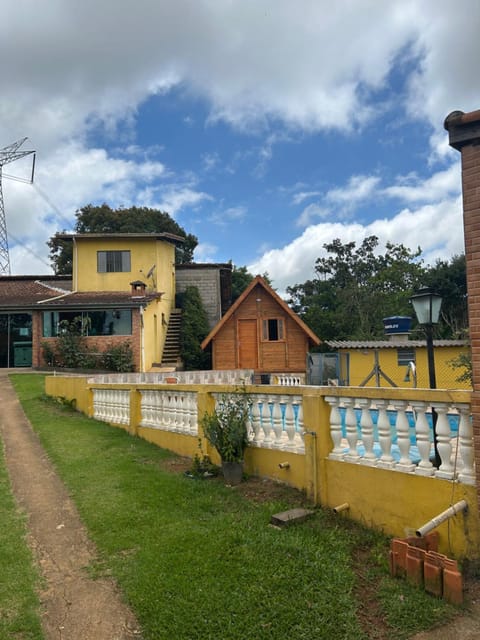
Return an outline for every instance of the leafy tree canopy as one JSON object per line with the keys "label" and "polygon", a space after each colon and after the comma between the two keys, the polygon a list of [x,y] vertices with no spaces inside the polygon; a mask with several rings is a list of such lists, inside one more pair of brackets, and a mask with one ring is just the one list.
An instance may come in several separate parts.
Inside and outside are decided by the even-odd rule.
{"label": "leafy tree canopy", "polygon": [[435,265],[427,270],[424,283],[442,297],[441,318],[437,332],[439,336],[446,338],[452,337],[457,338],[463,338],[467,337],[468,318],[466,272],[465,254],[452,256],[451,261],[438,260]]}
{"label": "leafy tree canopy", "polygon": [[291,306],[323,340],[336,339],[371,339],[384,337],[383,318],[395,315],[411,315],[412,310],[409,301],[412,292],[420,286],[423,281],[425,270],[420,259],[421,250],[412,251],[401,244],[387,243],[383,254],[378,251],[379,239],[373,235],[365,238],[359,246],[355,242],[343,243],[338,238],[324,245],[328,255],[317,259],[315,265],[316,278],[287,288]]}
{"label": "leafy tree canopy", "polygon": [[[158,210],[145,207],[137,207],[113,209],[106,204],[96,206],[89,204],[75,212],[77,220],[75,227],[75,233],[170,233],[183,237],[184,241],[183,245],[176,248],[176,261],[180,263],[193,261],[193,252],[198,243],[198,239],[193,234],[187,234],[185,230],[173,220],[169,214]],[[56,274],[72,274],[72,243],[53,236],[47,243],[50,249],[50,258],[52,266]]]}

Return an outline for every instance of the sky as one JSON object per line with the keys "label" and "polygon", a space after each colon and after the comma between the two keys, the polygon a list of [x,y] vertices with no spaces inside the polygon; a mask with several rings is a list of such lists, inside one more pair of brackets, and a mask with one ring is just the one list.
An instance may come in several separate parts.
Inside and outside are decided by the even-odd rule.
{"label": "sky", "polygon": [[378,235],[381,253],[388,241],[420,249],[426,265],[464,252],[461,197],[460,154],[450,148],[443,122],[450,111],[479,109],[480,7],[478,0],[160,0],[3,0],[0,28],[0,148],[27,137],[19,150],[36,150],[34,183],[28,185],[33,155],[3,165],[2,187],[12,275],[52,273],[47,242],[57,231],[74,231],[75,212],[85,205],[108,203],[111,207],[146,206],[167,211],[186,232],[198,236],[195,262],[229,262],[254,274],[268,274],[278,292],[314,277],[316,259],[325,255],[324,245],[335,239],[360,244],[365,236]]}

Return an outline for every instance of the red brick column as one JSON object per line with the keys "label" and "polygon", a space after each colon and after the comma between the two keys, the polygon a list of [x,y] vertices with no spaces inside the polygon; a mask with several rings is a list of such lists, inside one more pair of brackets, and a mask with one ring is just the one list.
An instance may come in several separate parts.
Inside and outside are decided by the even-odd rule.
{"label": "red brick column", "polygon": [[460,111],[453,112],[447,116],[444,125],[449,134],[449,141],[450,145],[461,152],[462,170],[463,209],[468,299],[469,327],[472,357],[473,384],[472,405],[477,491],[477,501],[480,507],[480,354],[480,109],[466,114]]}

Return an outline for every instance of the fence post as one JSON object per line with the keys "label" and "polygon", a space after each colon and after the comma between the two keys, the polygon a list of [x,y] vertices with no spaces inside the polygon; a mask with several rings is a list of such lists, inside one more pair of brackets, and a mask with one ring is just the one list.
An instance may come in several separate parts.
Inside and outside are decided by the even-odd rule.
{"label": "fence post", "polygon": [[198,436],[200,448],[203,455],[208,455],[211,459],[216,457],[216,451],[210,444],[204,436],[201,426],[201,421],[204,414],[213,412],[215,408],[215,399],[211,392],[204,391],[202,387],[200,387],[197,394],[197,404],[198,426]]}
{"label": "fence post", "polygon": [[129,432],[131,435],[138,436],[138,428],[141,421],[141,394],[140,390],[136,387],[132,387],[130,390],[130,405],[129,428]]}
{"label": "fence post", "polygon": [[326,504],[328,493],[326,466],[326,460],[333,447],[329,426],[329,407],[317,390],[308,390],[303,392],[303,415],[306,462],[306,477],[308,481],[307,492],[315,504]]}

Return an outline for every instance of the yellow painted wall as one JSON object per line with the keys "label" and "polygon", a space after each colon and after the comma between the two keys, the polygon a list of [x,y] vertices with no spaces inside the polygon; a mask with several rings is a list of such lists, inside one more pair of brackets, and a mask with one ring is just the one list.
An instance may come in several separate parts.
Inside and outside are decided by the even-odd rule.
{"label": "yellow painted wall", "polygon": [[[145,282],[149,291],[154,290],[162,291],[172,306],[175,294],[174,281],[174,272],[175,250],[171,243],[146,237],[137,238],[131,236],[126,238],[112,237],[94,237],[90,238],[78,237],[74,239],[74,260],[73,287],[78,291],[131,291],[130,282],[137,280]],[[97,273],[97,251],[122,250],[131,251],[131,272]],[[153,277],[147,278],[147,274],[154,264]]]}
{"label": "yellow painted wall", "polygon": [[[466,347],[451,346],[447,347],[436,347],[434,352],[437,389],[470,389],[469,383],[461,383],[456,380],[464,370],[458,369],[453,369],[449,361],[468,351]],[[373,370],[375,363],[375,353],[373,349],[342,349],[338,351],[343,354],[349,354],[349,386],[360,386]],[[397,348],[380,348],[377,353],[381,370],[400,387],[414,388],[413,374],[410,374],[410,381],[404,381],[407,370],[407,366],[398,366],[397,361]],[[427,353],[426,347],[415,347],[416,362],[417,388],[429,388]],[[378,385],[374,374],[365,386],[374,387]],[[379,386],[386,387],[390,386],[389,382],[380,376],[380,382]],[[408,347],[408,342],[398,344],[399,348]],[[342,379],[346,379],[346,372],[343,367],[341,374]],[[341,364],[345,362],[344,357]]]}
{"label": "yellow painted wall", "polygon": [[[246,455],[246,471],[259,476],[273,478],[305,491],[315,504],[331,509],[347,502],[349,509],[338,514],[339,518],[348,517],[393,536],[402,537],[409,535],[456,502],[465,498],[468,505],[467,512],[458,514],[438,527],[440,552],[459,558],[480,559],[480,525],[476,487],[446,480],[328,459],[332,444],[329,425],[330,405],[324,400],[324,396],[352,397],[378,399],[458,403],[469,404],[471,393],[462,390],[388,389],[358,388],[297,387],[293,388],[264,385],[251,387],[251,393],[302,394],[305,454],[249,446]],[[152,388],[152,385],[122,383],[121,388],[131,388],[131,410],[130,425],[123,428],[169,450],[191,457],[199,452],[197,437],[154,429],[140,427],[140,388]],[[50,395],[77,399],[77,408],[92,416],[91,386],[85,378],[57,377],[46,378],[46,392]],[[226,385],[182,385],[177,389],[197,392],[197,408],[199,417],[213,408],[213,393],[223,393],[236,390]],[[218,457],[203,441],[203,452],[211,455],[214,462],[219,462]],[[288,469],[280,469],[279,463],[289,463]],[[107,388],[116,388],[108,383]]]}
{"label": "yellow painted wall", "polygon": [[[79,291],[131,291],[131,281],[139,280],[147,284],[147,293],[154,291],[161,293],[160,299],[149,303],[143,313],[143,346],[141,358],[144,372],[150,370],[153,364],[161,361],[171,309],[175,307],[175,248],[173,244],[154,238],[129,236],[125,238],[113,237],[74,238],[74,279],[73,286]],[[131,259],[131,272],[97,273],[97,250],[129,250]],[[146,277],[153,266],[154,268],[150,277]]]}

